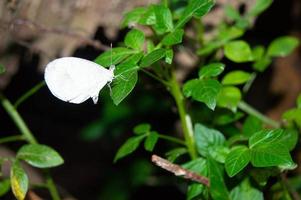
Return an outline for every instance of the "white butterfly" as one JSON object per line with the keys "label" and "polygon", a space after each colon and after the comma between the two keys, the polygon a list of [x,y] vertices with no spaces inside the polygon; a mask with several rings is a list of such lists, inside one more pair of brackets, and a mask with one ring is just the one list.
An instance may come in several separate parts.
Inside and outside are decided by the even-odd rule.
{"label": "white butterfly", "polygon": [[115,67],[111,66],[109,70],[91,61],[79,58],[73,57],[63,57],[55,60],[47,64],[45,71],[44,77],[47,85],[52,94],[58,98],[64,101],[73,103],[78,104],[83,102],[92,97],[93,102],[96,104],[98,100],[98,96],[100,91],[106,84],[110,84],[114,78],[114,71]]}

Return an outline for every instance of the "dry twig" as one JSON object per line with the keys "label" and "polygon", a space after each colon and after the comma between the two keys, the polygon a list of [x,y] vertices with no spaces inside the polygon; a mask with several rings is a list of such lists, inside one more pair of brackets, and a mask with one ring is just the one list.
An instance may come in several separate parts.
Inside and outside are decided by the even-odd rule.
{"label": "dry twig", "polygon": [[152,155],[152,156],[151,160],[158,166],[168,171],[173,173],[177,176],[181,176],[185,178],[205,185],[208,187],[210,186],[209,179],[196,173],[183,168],[181,166],[172,163],[167,160],[156,155]]}

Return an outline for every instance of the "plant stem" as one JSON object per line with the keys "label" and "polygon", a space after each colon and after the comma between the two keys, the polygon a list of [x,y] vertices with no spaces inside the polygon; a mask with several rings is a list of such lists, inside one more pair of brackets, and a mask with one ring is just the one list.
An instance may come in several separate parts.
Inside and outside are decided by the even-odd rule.
{"label": "plant stem", "polygon": [[29,90],[19,98],[18,99],[15,103],[14,106],[16,108],[22,103],[34,94],[40,89],[44,86],[45,86],[45,81],[41,81],[41,82],[37,84],[32,88]]}
{"label": "plant stem", "polygon": [[167,86],[170,84],[168,82],[162,79],[150,72],[144,69],[141,69],[142,73],[143,72],[154,79],[162,83],[163,85]]}
{"label": "plant stem", "polygon": [[175,100],[178,110],[180,118],[183,131],[183,133],[186,145],[188,149],[188,151],[192,159],[198,158],[197,157],[196,149],[195,147],[195,143],[193,135],[192,127],[189,116],[188,115],[186,112],[185,107],[184,98],[180,89],[179,83],[177,81],[174,73],[172,73],[170,81],[170,92],[173,97]]}
{"label": "plant stem", "polygon": [[45,170],[46,174],[46,181],[47,187],[51,195],[52,199],[53,200],[59,200],[61,199],[58,192],[54,182],[50,174],[49,170]]}
{"label": "plant stem", "polygon": [[11,136],[5,137],[0,139],[0,144],[4,143],[17,141],[20,140],[25,140],[25,137],[22,135],[13,135],[15,136]]}
{"label": "plant stem", "polygon": [[163,139],[176,143],[183,145],[185,145],[187,144],[183,141],[177,138],[171,136],[160,134],[158,134],[159,138]]}
{"label": "plant stem", "polygon": [[5,98],[0,92],[0,100],[2,105],[6,111],[10,116],[22,134],[30,144],[37,144],[37,140],[36,140],[31,132],[24,121],[15,108],[7,98]]}
{"label": "plant stem", "polygon": [[[23,137],[31,144],[38,144],[37,140],[35,138],[20,115],[13,105],[12,105],[10,101],[0,93],[0,99],[1,103],[6,111],[10,116],[16,125],[19,129]],[[46,174],[46,178],[47,186],[49,190],[51,196],[53,200],[60,200],[56,187],[52,179],[48,170],[45,170]]]}
{"label": "plant stem", "polygon": [[240,101],[238,104],[238,108],[239,108],[245,112],[256,117],[266,124],[270,125],[271,127],[278,128],[280,127],[280,124],[276,121],[274,121],[274,120],[267,117],[261,113],[245,102],[244,101]]}

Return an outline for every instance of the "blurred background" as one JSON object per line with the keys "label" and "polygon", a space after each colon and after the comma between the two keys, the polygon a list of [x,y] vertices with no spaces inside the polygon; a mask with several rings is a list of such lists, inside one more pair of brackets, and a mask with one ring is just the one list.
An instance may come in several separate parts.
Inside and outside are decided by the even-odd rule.
{"label": "blurred background", "polygon": [[[60,191],[66,199],[108,199],[112,200],[143,199],[160,199],[160,194],[168,194],[170,199],[185,199],[186,183],[164,171],[153,166],[150,160],[151,154],[140,149],[133,155],[121,160],[114,164],[113,159],[118,148],[132,133],[132,128],[138,123],[146,122],[152,124],[154,130],[168,134],[177,133],[177,112],[172,108],[174,102],[162,86],[141,74],[137,86],[130,96],[117,107],[111,101],[108,88],[102,91],[97,106],[90,100],[82,104],[76,105],[65,103],[52,96],[47,87],[43,88],[20,106],[19,111],[40,143],[49,145],[58,151],[65,160],[65,164],[51,170]],[[43,71],[46,64],[55,57],[74,56],[92,60],[109,47],[111,43],[116,47],[129,29],[120,30],[120,23],[124,13],[136,7],[158,2],[154,0],[63,0],[0,0],[0,63],[6,67],[6,73],[0,76],[0,90],[13,102],[31,88],[43,81]],[[274,119],[279,119],[284,111],[294,106],[296,97],[301,91],[301,48],[288,57],[274,60],[273,66],[258,76],[246,99],[249,103]],[[274,0],[272,6],[255,21],[254,28],[247,32],[243,38],[253,44],[269,44],[274,38],[284,35],[290,35],[301,38],[301,0]],[[204,20],[209,32],[224,18],[222,6],[229,3],[242,11],[254,2],[249,0],[218,0],[214,10]],[[2,107],[0,107],[0,137],[8,136],[17,133],[17,129]],[[183,52],[175,58],[184,68],[180,73],[189,74],[194,63],[194,59],[187,52]],[[12,143],[0,146],[0,156],[7,155],[13,155],[22,143]],[[29,168],[32,182],[38,184],[41,180],[41,172]],[[160,141],[155,151],[158,155],[164,155],[169,144]],[[301,154],[296,151],[295,161],[300,164]],[[40,191],[39,195],[47,200],[47,193]],[[3,199],[12,199],[11,194],[7,194]],[[300,166],[296,173],[301,173]]]}

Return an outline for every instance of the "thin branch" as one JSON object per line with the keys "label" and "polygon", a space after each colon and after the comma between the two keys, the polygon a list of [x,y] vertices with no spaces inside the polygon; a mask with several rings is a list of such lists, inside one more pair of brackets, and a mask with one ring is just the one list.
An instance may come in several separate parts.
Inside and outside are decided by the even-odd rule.
{"label": "thin branch", "polygon": [[176,164],[174,164],[163,158],[156,155],[152,155],[152,162],[154,163],[158,166],[168,171],[173,173],[177,176],[181,176],[184,178],[200,183],[208,187],[210,186],[209,180],[207,177],[203,176],[200,175],[196,173],[183,168],[180,166]]}
{"label": "thin branch", "polygon": [[257,110],[245,102],[244,101],[240,101],[238,104],[238,108],[242,110],[250,115],[252,115],[256,117],[266,124],[267,124],[274,128],[279,128],[280,126],[280,124],[276,121],[272,120],[274,119],[269,118],[261,113]]}
{"label": "thin branch", "polygon": [[41,82],[37,84],[25,93],[15,102],[14,106],[17,110],[17,107],[25,101],[30,97],[33,95],[44,86],[45,86],[45,81],[41,81]]}
{"label": "thin branch", "polygon": [[181,145],[187,146],[185,145],[187,144],[183,141],[177,138],[171,136],[160,134],[158,134],[158,137],[162,139],[166,139],[165,140],[180,144]]}
{"label": "thin branch", "polygon": [[0,138],[0,144],[9,142],[13,142],[22,140],[26,140],[26,138],[22,135],[12,135],[14,136],[3,137],[5,138]]}

